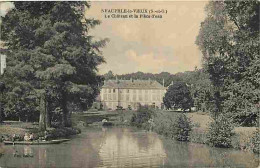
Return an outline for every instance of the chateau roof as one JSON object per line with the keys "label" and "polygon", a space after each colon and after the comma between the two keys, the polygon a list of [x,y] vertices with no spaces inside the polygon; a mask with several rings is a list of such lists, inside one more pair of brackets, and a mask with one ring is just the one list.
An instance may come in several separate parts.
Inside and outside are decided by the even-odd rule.
{"label": "chateau roof", "polygon": [[151,80],[106,80],[105,82],[104,80],[104,85],[101,87],[106,88],[132,88],[153,89],[162,89],[166,88],[164,87],[159,83],[157,81]]}

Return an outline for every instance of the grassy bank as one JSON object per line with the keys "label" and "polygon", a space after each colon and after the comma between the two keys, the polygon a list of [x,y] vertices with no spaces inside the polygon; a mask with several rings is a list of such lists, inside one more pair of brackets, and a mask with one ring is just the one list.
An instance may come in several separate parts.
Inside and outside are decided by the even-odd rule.
{"label": "grassy bank", "polygon": [[[196,112],[190,113],[186,113],[187,119],[184,123],[182,123],[185,117],[180,118],[180,113],[175,112],[159,111],[154,111],[151,118],[146,114],[142,114],[138,116],[136,112],[129,113],[129,114],[125,113],[119,114],[116,119],[118,124],[132,125],[155,131],[159,134],[171,138],[186,140],[191,142],[204,144],[211,145],[211,142],[209,140],[209,126],[213,119],[206,113]],[[238,149],[245,151],[250,151],[255,153],[259,153],[260,137],[256,127],[235,127],[232,132],[230,147]],[[135,122],[133,125],[133,115]],[[138,119],[138,117],[143,117],[143,119]]]}
{"label": "grassy bank", "polygon": [[71,135],[75,135],[80,133],[81,132],[80,129],[76,128],[64,127],[55,128],[51,128],[47,129],[47,133],[38,130],[38,125],[37,123],[23,122],[9,121],[7,121],[0,125],[0,141],[7,140],[12,140],[12,137],[15,133],[16,137],[16,140],[22,140],[26,133],[30,133],[29,134],[33,133],[34,137],[34,140],[37,140],[41,138],[39,137],[43,137],[47,136],[49,141],[49,139],[57,139],[67,137]]}

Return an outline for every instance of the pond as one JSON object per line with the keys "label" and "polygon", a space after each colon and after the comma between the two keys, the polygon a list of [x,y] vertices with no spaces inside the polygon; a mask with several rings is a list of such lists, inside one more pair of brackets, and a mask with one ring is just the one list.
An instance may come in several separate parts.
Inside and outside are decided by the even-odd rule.
{"label": "pond", "polygon": [[230,149],[212,148],[206,145],[190,143],[179,142],[164,138],[155,133],[133,128],[87,128],[79,135],[72,138],[72,140],[61,144],[51,145],[39,145],[31,146],[25,145],[7,146],[1,145],[0,150],[4,150],[4,155],[0,159],[0,167],[70,167],[156,167],[257,167],[259,162],[257,155],[237,150]]}

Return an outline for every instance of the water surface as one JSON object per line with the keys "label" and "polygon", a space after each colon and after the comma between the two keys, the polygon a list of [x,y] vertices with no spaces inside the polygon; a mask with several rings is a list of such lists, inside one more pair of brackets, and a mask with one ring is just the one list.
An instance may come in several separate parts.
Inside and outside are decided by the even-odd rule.
{"label": "water surface", "polygon": [[200,144],[178,142],[163,138],[155,133],[131,128],[86,128],[81,134],[72,138],[72,140],[61,144],[49,145],[42,145],[30,146],[26,145],[6,146],[2,145],[0,147],[5,153],[0,159],[0,167],[85,167],[155,167],[228,167],[258,167],[259,161],[257,155],[236,150],[228,149],[212,148],[208,146]]}

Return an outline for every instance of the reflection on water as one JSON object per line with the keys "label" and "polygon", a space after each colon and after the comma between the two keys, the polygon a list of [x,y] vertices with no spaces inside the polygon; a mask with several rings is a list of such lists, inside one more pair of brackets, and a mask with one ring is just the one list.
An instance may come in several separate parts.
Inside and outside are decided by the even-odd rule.
{"label": "reflection on water", "polygon": [[162,165],[166,157],[166,154],[161,141],[155,133],[150,133],[142,132],[140,135],[140,132],[133,132],[129,129],[123,128],[124,129],[119,129],[117,135],[109,131],[105,132],[105,138],[101,145],[99,152],[101,162],[100,166],[123,167],[145,167],[143,166],[156,167]]}
{"label": "reflection on water", "polygon": [[0,167],[257,167],[259,161],[257,156],[253,154],[235,150],[227,149],[212,148],[205,145],[189,143],[182,143],[162,138],[155,133],[129,128],[89,128],[82,131],[82,134],[75,137],[72,140],[65,143],[54,145],[41,145],[29,146],[25,145],[9,146],[0,146],[0,150],[4,150],[5,154],[0,157]]}

